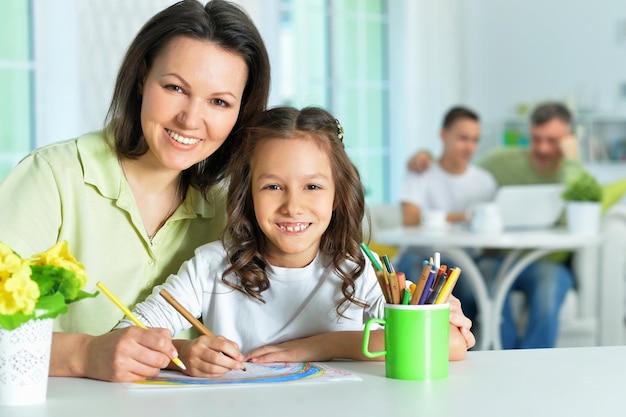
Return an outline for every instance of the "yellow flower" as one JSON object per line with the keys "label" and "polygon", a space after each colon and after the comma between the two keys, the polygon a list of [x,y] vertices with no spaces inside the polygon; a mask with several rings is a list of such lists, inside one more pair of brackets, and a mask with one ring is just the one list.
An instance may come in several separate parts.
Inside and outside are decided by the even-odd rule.
{"label": "yellow flower", "polygon": [[84,286],[87,281],[87,275],[84,265],[76,260],[69,249],[69,245],[67,241],[62,241],[57,243],[46,251],[33,257],[30,262],[34,265],[50,265],[66,269],[75,273],[76,277],[80,282],[80,289]]}
{"label": "yellow flower", "polygon": [[35,282],[31,280],[31,270],[28,262],[23,260],[8,247],[0,242],[0,314],[9,315],[19,312],[29,315],[33,312],[36,303],[40,295],[39,287]]}

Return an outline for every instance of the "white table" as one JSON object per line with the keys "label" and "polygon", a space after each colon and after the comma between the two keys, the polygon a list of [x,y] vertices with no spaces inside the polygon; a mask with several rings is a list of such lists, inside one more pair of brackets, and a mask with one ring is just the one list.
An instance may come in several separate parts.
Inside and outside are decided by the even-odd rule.
{"label": "white table", "polygon": [[[429,231],[419,227],[404,227],[382,230],[376,233],[375,240],[382,244],[400,246],[401,252],[412,247],[430,247],[443,253],[453,259],[462,270],[462,278],[468,280],[474,291],[482,326],[480,339],[478,345],[479,349],[501,348],[500,329],[500,318],[505,299],[514,281],[526,266],[540,258],[551,253],[567,250],[576,252],[575,265],[581,308],[580,313],[581,317],[597,317],[598,271],[599,249],[603,240],[600,235],[589,236],[570,234],[564,229],[529,230],[491,234],[474,233],[464,226],[453,226],[447,231]],[[509,253],[502,265],[498,274],[494,293],[490,295],[486,281],[471,256],[467,255],[466,248],[481,248],[510,249]]]}
{"label": "white table", "polygon": [[623,376],[626,372],[626,347],[577,348],[470,352],[464,361],[451,363],[448,379],[430,382],[393,380],[384,377],[384,364],[371,362],[333,362],[332,366],[352,372],[360,377],[363,381],[290,385],[277,384],[239,387],[204,387],[145,390],[130,390],[119,384],[74,378],[50,378],[46,403],[39,405],[11,407],[0,407],[0,417],[105,417],[239,416],[243,417],[288,416],[310,417],[329,416],[382,417],[425,416],[429,417],[450,416],[512,417],[523,416],[602,416],[624,416],[623,393]]}

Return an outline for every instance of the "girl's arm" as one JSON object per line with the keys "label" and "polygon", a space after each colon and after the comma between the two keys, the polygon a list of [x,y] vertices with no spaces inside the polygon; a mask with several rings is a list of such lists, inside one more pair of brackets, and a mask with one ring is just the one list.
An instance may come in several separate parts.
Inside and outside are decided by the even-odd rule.
{"label": "girl's arm", "polygon": [[[245,356],[244,360],[255,363],[314,361],[328,361],[334,359],[373,360],[384,360],[384,355],[371,359],[364,356],[361,349],[363,337],[363,331],[346,331],[344,332],[331,332],[300,339],[296,339],[275,345],[269,345],[253,350]],[[467,350],[466,337],[462,334],[462,330],[450,322],[449,332],[450,330],[449,359],[453,361],[462,360],[465,356]],[[375,351],[384,350],[384,330],[371,331],[369,351]]]}
{"label": "girl's arm", "polygon": [[461,303],[457,298],[451,295],[449,299],[450,313],[450,339],[449,360],[460,360],[464,359],[467,350],[474,346],[476,341],[472,332],[470,331],[472,324],[471,320],[462,313]]}
{"label": "girl's arm", "polygon": [[[362,352],[363,331],[340,331],[331,332],[285,342],[275,345],[269,345],[253,350],[246,355],[244,360],[255,363],[314,361],[328,361],[334,359],[373,360],[384,360],[384,356],[372,359],[365,357]],[[369,351],[379,351],[384,349],[384,330],[373,330],[370,336]]]}

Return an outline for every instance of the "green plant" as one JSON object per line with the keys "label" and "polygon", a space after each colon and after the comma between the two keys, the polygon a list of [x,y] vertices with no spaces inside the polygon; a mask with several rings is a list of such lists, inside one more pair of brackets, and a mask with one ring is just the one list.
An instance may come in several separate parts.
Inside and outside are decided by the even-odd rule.
{"label": "green plant", "polygon": [[599,202],[602,200],[603,188],[592,175],[585,171],[573,179],[567,182],[564,190],[562,194],[562,198],[567,201],[576,201]]}

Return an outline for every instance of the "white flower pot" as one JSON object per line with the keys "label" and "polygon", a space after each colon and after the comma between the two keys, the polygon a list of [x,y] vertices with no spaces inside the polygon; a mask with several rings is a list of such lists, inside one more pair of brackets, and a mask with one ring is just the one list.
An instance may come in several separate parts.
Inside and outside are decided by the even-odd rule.
{"label": "white flower pot", "polygon": [[0,328],[0,405],[27,405],[45,402],[49,371],[53,319],[45,319],[43,320],[31,320],[11,331]]}
{"label": "white flower pot", "polygon": [[566,203],[566,218],[568,230],[572,233],[590,235],[596,234],[600,231],[601,209],[601,204],[598,202],[593,202],[571,201]]}

